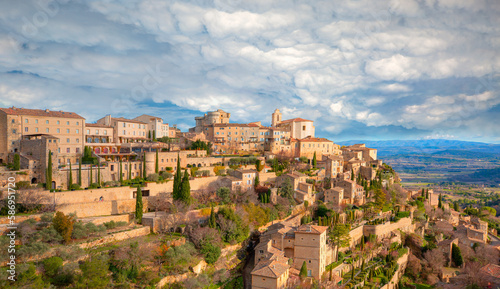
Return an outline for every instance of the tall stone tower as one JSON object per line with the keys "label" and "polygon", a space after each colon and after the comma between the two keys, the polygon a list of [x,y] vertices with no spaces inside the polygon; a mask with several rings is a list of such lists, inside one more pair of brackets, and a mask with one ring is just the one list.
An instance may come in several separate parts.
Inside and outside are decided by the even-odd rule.
{"label": "tall stone tower", "polygon": [[276,127],[280,122],[281,124],[282,119],[282,115],[278,108],[276,109],[272,115],[272,127]]}

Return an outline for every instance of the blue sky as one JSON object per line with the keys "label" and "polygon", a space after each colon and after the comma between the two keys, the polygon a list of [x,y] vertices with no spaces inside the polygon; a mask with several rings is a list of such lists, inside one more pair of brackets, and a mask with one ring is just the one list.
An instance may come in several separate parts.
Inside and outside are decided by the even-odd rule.
{"label": "blue sky", "polygon": [[0,13],[0,105],[75,111],[92,122],[109,113],[115,116],[132,117],[145,113],[159,116],[185,130],[194,125],[194,116],[220,108],[230,112],[233,122],[263,121],[267,125],[275,108],[279,108],[286,118],[301,117],[315,120],[317,135],[335,140],[366,139],[370,140],[445,138],[500,143],[500,55],[500,2],[493,0],[406,0],[384,1],[363,0],[351,1],[291,1],[251,0],[175,1],[154,0],[134,1],[103,0],[99,1],[3,1]]}

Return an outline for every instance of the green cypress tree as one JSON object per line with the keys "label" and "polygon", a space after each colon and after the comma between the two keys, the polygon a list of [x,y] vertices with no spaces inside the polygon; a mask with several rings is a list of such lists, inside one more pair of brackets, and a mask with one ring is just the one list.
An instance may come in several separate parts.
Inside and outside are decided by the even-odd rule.
{"label": "green cypress tree", "polygon": [[19,154],[15,154],[14,156],[13,163],[13,170],[20,170],[20,156]]}
{"label": "green cypress tree", "polygon": [[97,166],[98,164],[97,173],[97,181],[99,188],[101,185],[101,178],[100,165],[100,161],[98,158],[98,162]]}
{"label": "green cypress tree", "polygon": [[351,280],[354,280],[355,274],[355,269],[353,264],[352,269]]}
{"label": "green cypress tree", "polygon": [[123,184],[123,178],[122,165],[122,161],[120,157],[119,166],[119,178],[120,184]]}
{"label": "green cypress tree", "polygon": [[180,193],[180,188],[182,180],[181,170],[180,163],[180,158],[178,153],[177,163],[176,174],[175,172],[173,187],[173,198],[174,200],[178,200],[181,198]]}
{"label": "green cypress tree", "polygon": [[257,187],[259,184],[260,183],[259,176],[257,173],[255,179],[254,183],[254,187]]}
{"label": "green cypress tree", "polygon": [[453,262],[457,267],[461,267],[463,263],[463,257],[462,257],[460,248],[455,244],[452,244],[452,258]]}
{"label": "green cypress tree", "polygon": [[82,159],[81,157],[79,161],[78,176],[78,185],[81,186],[82,186],[82,172],[81,167]]}
{"label": "green cypress tree", "polygon": [[322,218],[320,217],[318,217],[318,226],[322,226]]}
{"label": "green cypress tree", "polygon": [[46,189],[49,190],[52,188],[52,155],[51,150],[49,150],[48,155],[48,162],[46,172]]}
{"label": "green cypress tree", "polygon": [[426,200],[429,199],[429,191],[430,190],[426,189],[426,194],[425,198]]}
{"label": "green cypress tree", "polygon": [[354,180],[355,175],[354,177],[354,171],[352,168],[351,173],[351,180]]}
{"label": "green cypress tree", "polygon": [[442,196],[440,193],[438,201],[438,208],[442,208]]}
{"label": "green cypress tree", "polygon": [[148,131],[148,139],[152,140],[151,139],[151,131]]}
{"label": "green cypress tree", "polygon": [[364,270],[365,264],[365,260],[363,257],[361,268],[361,272],[365,271]]}
{"label": "green cypress tree", "polygon": [[180,198],[184,203],[188,205],[191,203],[190,186],[189,179],[189,175],[187,169],[186,169],[182,180],[180,192]]}
{"label": "green cypress tree", "polygon": [[92,164],[90,164],[90,168],[89,181],[89,187],[90,187],[93,181],[93,177],[92,172],[93,168],[92,170]]}
{"label": "green cypress tree", "polygon": [[299,275],[300,278],[303,279],[307,277],[307,266],[305,261],[304,261],[301,267]]}
{"label": "green cypress tree", "polygon": [[130,159],[129,158],[128,167],[128,180],[131,180],[132,178],[131,172],[132,170]]}
{"label": "green cypress tree", "polygon": [[425,198],[425,189],[422,188],[421,193],[421,197]]}
{"label": "green cypress tree", "polygon": [[[155,173],[157,173],[158,175],[159,171],[159,160],[158,149],[156,149],[155,165]],[[153,132],[154,134],[154,131]]]}
{"label": "green cypress tree", "polygon": [[146,171],[146,154],[144,153],[143,163],[142,174],[142,178],[144,178],[144,180],[147,176]]}
{"label": "green cypress tree", "polygon": [[458,202],[454,202],[454,210],[458,212],[460,211],[459,205]]}
{"label": "green cypress tree", "polygon": [[137,221],[138,224],[142,223],[143,212],[143,208],[142,193],[140,185],[137,189],[136,200],[136,204],[135,217]]}
{"label": "green cypress tree", "polygon": [[67,187],[68,185],[68,190],[72,189],[71,188],[72,183],[73,184],[72,172],[71,161],[69,164],[69,178],[68,183]]}
{"label": "green cypress tree", "polygon": [[154,141],[158,140],[156,138],[156,133],[153,129],[153,131],[152,135],[153,141]]}
{"label": "green cypress tree", "polygon": [[313,157],[312,164],[315,169],[317,165],[317,161],[316,152],[315,150]]}
{"label": "green cypress tree", "polygon": [[213,206],[211,206],[211,211],[208,223],[208,226],[211,228],[215,228],[216,226],[216,220]]}

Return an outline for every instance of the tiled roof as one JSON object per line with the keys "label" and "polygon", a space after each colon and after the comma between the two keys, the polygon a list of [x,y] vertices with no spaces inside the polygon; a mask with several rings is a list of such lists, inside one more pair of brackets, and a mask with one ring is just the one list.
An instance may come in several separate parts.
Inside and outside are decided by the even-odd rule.
{"label": "tiled roof", "polygon": [[113,127],[105,125],[94,123],[85,123],[85,127],[96,127],[107,128],[111,128]]}
{"label": "tiled roof", "polygon": [[128,122],[132,123],[147,124],[147,123],[140,121],[131,119],[121,118],[123,117],[119,117],[117,118],[111,118],[112,121]]}
{"label": "tiled roof", "polygon": [[298,122],[313,122],[312,120],[308,120],[301,118],[292,118],[294,119],[285,120],[280,123]]}
{"label": "tiled roof", "polygon": [[51,111],[47,109],[44,110],[40,109],[28,109],[12,107],[10,108],[0,108],[0,111],[2,111],[7,114],[12,115],[27,115],[31,116],[50,117],[71,118],[80,119],[84,119],[83,117],[73,112],[55,111]]}
{"label": "tiled roof", "polygon": [[307,137],[302,139],[295,139],[297,138],[291,139],[291,141],[306,142],[332,142],[333,144],[333,141],[331,141],[325,138],[314,138],[310,136]]}
{"label": "tiled roof", "polygon": [[500,278],[500,266],[493,264],[488,264],[480,269],[482,270],[481,271],[487,274],[496,278]]}
{"label": "tiled roof", "polygon": [[273,278],[278,278],[286,272],[290,268],[289,265],[273,260],[265,260],[260,262],[259,262],[251,273],[253,275],[263,276]]}
{"label": "tiled roof", "polygon": [[297,232],[304,233],[321,234],[324,232],[328,229],[328,226],[324,226],[308,225],[304,225],[306,224],[302,225],[296,230],[296,234]]}

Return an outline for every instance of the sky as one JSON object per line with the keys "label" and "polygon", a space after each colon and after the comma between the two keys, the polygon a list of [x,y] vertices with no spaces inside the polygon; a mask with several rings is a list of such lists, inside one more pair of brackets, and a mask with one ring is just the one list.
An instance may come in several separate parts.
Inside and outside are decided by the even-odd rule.
{"label": "sky", "polygon": [[0,106],[74,111],[92,122],[106,115],[131,118],[143,114],[159,116],[171,125],[175,124],[184,131],[195,124],[194,117],[219,108],[231,113],[231,122],[261,121],[269,126],[273,110],[279,107],[284,119],[300,117],[315,121],[316,135],[336,141],[355,139],[375,140],[443,138],[500,143],[500,0],[403,0],[387,1],[371,0],[333,1],[214,0],[210,1],[120,0],[81,1],[55,0],[16,1],[0,0]]}

